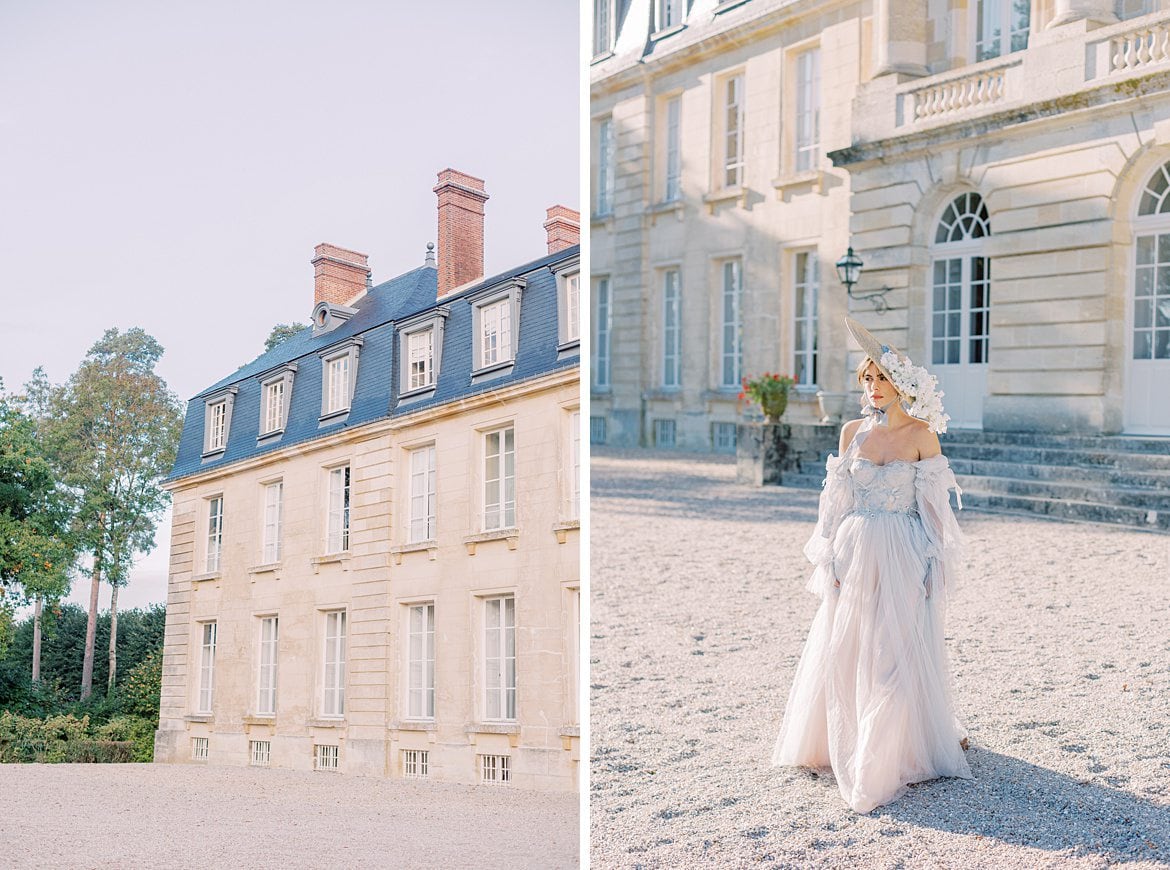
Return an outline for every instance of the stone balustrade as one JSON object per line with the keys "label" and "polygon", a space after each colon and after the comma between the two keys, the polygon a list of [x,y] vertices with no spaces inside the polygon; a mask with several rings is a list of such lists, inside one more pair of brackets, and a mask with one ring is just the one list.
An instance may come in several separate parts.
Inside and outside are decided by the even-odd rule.
{"label": "stone balustrade", "polygon": [[904,120],[910,123],[929,118],[936,118],[1003,101],[1005,96],[1005,71],[1007,67],[1015,65],[1016,61],[1010,61],[990,69],[983,68],[974,73],[939,81],[937,76],[928,85],[910,90],[904,96],[909,102],[909,117]]}
{"label": "stone balustrade", "polygon": [[1162,64],[1170,59],[1170,21],[1163,20],[1139,27],[1114,36],[1104,43],[1108,48],[1108,57],[1104,72],[1110,74],[1122,71],[1134,71]]}

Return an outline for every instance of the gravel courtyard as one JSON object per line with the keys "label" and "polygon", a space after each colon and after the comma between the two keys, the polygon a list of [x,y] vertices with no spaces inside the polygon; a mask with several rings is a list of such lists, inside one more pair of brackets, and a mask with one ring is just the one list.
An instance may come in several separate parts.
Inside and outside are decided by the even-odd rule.
{"label": "gravel courtyard", "polygon": [[0,765],[0,866],[7,868],[360,868],[515,868],[577,868],[579,819],[577,794],[552,794],[501,787],[409,782],[295,771],[177,765],[10,765]]}
{"label": "gravel courtyard", "polygon": [[595,450],[592,457],[591,596],[591,858],[593,867],[952,867],[956,868],[1170,866],[1170,537],[1114,528],[963,511],[958,517],[968,539],[965,574],[951,600],[947,633],[959,714],[970,732],[973,781],[938,780],[916,786],[903,798],[864,817],[853,813],[840,799],[831,775],[770,767],[769,759],[795,666],[818,601],[803,589],[810,568],[801,551],[815,520],[817,493],[783,488],[755,489],[734,484],[734,464],[709,456]]}

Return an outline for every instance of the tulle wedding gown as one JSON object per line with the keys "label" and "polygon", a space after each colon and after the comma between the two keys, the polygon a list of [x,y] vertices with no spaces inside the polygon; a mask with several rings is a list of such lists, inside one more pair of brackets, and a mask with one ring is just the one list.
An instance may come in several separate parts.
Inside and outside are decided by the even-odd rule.
{"label": "tulle wedding gown", "polygon": [[960,491],[945,456],[915,462],[896,460],[879,466],[857,455],[873,423],[867,420],[843,456],[830,458],[816,528],[804,551],[815,567],[807,589],[823,597],[800,659],[773,754],[773,764],[832,768],[842,797],[857,812],[866,813],[905,794],[907,784],[943,776],[972,778],[960,742],[966,735],[953,712],[944,635],[946,593],[958,559],[962,536],[950,506],[948,489]]}

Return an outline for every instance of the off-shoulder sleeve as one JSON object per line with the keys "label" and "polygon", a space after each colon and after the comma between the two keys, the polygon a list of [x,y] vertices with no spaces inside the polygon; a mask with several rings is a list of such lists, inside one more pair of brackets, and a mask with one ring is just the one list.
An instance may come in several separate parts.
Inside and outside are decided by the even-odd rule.
{"label": "off-shoulder sleeve", "polygon": [[950,504],[949,491],[955,489],[957,506],[962,509],[961,490],[945,456],[939,455],[916,463],[916,503],[929,543],[927,555],[929,562],[925,583],[928,596],[938,592],[949,592],[953,589],[962,555],[963,536]]}
{"label": "off-shoulder sleeve", "polygon": [[804,553],[815,569],[806,586],[809,591],[823,597],[835,580],[833,568],[835,534],[839,524],[852,508],[853,500],[852,486],[846,465],[846,456],[828,456],[826,474],[819,502],[818,519],[814,532],[804,547]]}

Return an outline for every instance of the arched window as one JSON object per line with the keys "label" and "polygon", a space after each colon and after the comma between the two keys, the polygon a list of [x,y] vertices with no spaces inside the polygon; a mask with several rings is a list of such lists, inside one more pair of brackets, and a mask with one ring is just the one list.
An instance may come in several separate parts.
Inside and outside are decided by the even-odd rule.
{"label": "arched window", "polygon": [[1170,162],[1155,169],[1147,181],[1138,202],[1137,214],[1134,219],[1133,281],[1131,305],[1132,317],[1129,323],[1129,364],[1126,393],[1126,431],[1147,434],[1170,434],[1170,411],[1163,399],[1165,384],[1170,377]]}
{"label": "arched window", "polygon": [[986,373],[990,347],[990,259],[985,255],[984,245],[991,232],[987,207],[979,193],[970,192],[959,195],[949,202],[939,219],[932,248],[932,273],[930,321],[930,360],[948,395],[948,411],[958,427],[978,427],[982,425],[983,398],[986,392]]}

